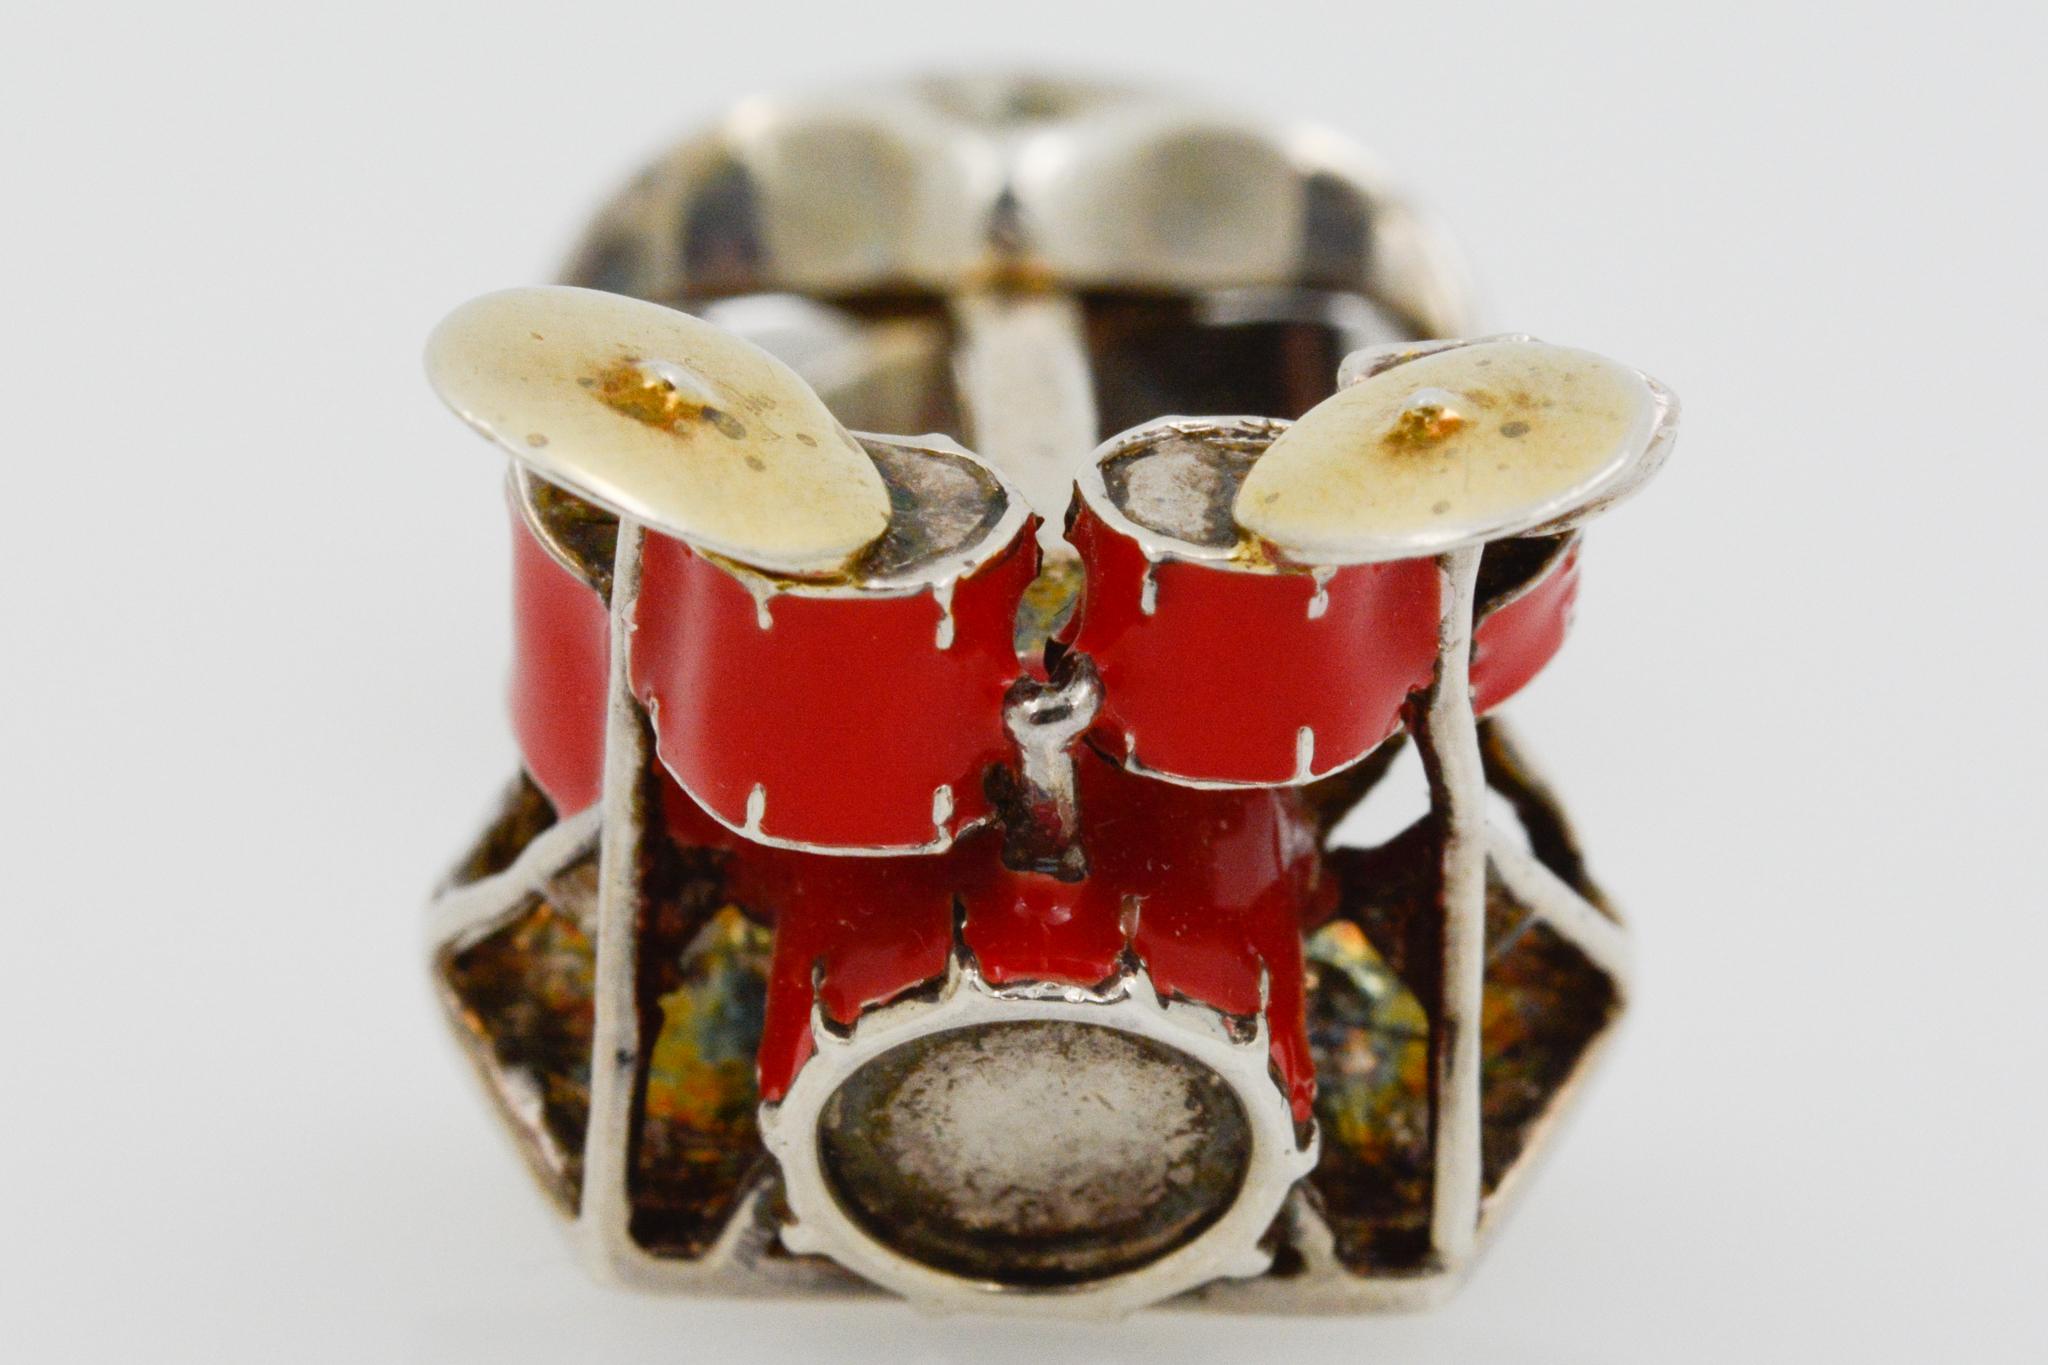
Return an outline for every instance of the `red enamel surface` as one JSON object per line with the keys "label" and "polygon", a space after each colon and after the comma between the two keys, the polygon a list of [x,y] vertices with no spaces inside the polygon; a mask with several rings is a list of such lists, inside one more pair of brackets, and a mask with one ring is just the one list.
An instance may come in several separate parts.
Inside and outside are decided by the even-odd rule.
{"label": "red enamel surface", "polygon": [[945,855],[911,858],[847,858],[753,846],[734,857],[727,888],[733,899],[774,922],[775,936],[765,1024],[757,1058],[764,1099],[780,1099],[811,1049],[810,1024],[813,993],[827,1018],[850,1026],[864,1010],[943,975],[952,940],[953,901],[962,883],[985,875],[999,837],[991,830],[970,834]]}
{"label": "red enamel surface", "polygon": [[1329,606],[1316,617],[1307,614],[1317,587],[1310,574],[1245,572],[1176,560],[1154,564],[1155,611],[1148,616],[1140,605],[1147,559],[1138,543],[1109,526],[1083,503],[1069,533],[1086,564],[1088,578],[1073,644],[1095,659],[1105,691],[1101,728],[1148,770],[1204,781],[1283,784],[1297,777],[1297,732],[1305,726],[1314,730],[1313,773],[1327,773],[1364,755],[1398,730],[1406,697],[1434,675],[1440,578],[1433,560],[1407,560],[1340,568],[1324,585]]}
{"label": "red enamel surface", "polygon": [[514,730],[530,775],[560,813],[569,814],[597,801],[602,783],[608,653],[608,607],[596,593],[546,552],[515,508],[513,518],[514,657],[510,693]]}
{"label": "red enamel surface", "polygon": [[852,859],[751,849],[734,861],[733,895],[776,921],[776,948],[760,1062],[763,1098],[779,1099],[810,1052],[808,1031],[814,979],[825,1014],[841,1024],[942,974],[952,939],[954,902],[965,910],[961,935],[984,975],[997,984],[1040,981],[1093,986],[1111,976],[1127,946],[1147,969],[1157,990],[1244,1016],[1258,1011],[1264,969],[1272,1053],[1298,1117],[1306,1117],[1314,1092],[1305,1031],[1301,951],[1302,925],[1320,912],[1319,858],[1296,794],[1287,790],[1201,791],[1156,783],[1084,750],[1080,764],[1083,839],[1092,859],[1091,876],[1076,884],[1003,868],[995,831],[976,832],[944,856],[915,859]]}
{"label": "red enamel surface", "polygon": [[632,657],[634,691],[653,708],[658,756],[685,789],[728,826],[745,827],[750,795],[758,784],[766,793],[760,832],[769,838],[840,848],[916,847],[934,840],[934,789],[951,786],[951,832],[987,814],[982,773],[1009,753],[1000,700],[1018,671],[1011,635],[1018,601],[1037,568],[1033,523],[996,558],[953,588],[953,641],[939,648],[942,605],[930,591],[897,598],[774,594],[766,600],[770,624],[764,629],[756,599],[735,575],[672,538],[650,533],[645,544]]}
{"label": "red enamel surface", "polygon": [[1579,586],[1579,544],[1575,541],[1538,581],[1517,598],[1480,620],[1475,633],[1471,672],[1475,710],[1483,714],[1506,701],[1525,686],[1560,650],[1568,629]]}
{"label": "red enamel surface", "polygon": [[[729,895],[777,926],[760,1066],[763,1097],[779,1099],[809,1054],[812,999],[838,1024],[944,975],[959,906],[962,939],[990,981],[1099,984],[1132,952],[1160,991],[1243,1016],[1258,1009],[1264,973],[1272,1054],[1298,1117],[1307,1117],[1315,1086],[1303,1015],[1302,931],[1329,910],[1313,832],[1291,787],[1204,791],[1148,779],[1084,747],[1077,764],[1089,878],[1071,884],[1002,867],[999,830],[971,830],[944,856],[859,858],[782,851],[736,836],[753,782],[768,787],[765,833],[840,847],[920,843],[931,837],[931,787],[953,784],[957,826],[985,812],[983,770],[1013,758],[1001,725],[1000,694],[1021,669],[1011,652],[1011,622],[1037,558],[1028,526],[1009,550],[956,589],[954,646],[936,649],[937,604],[929,594],[895,600],[774,596],[770,630],[759,628],[754,599],[734,576],[669,538],[649,536],[634,649],[636,690],[654,706],[664,775],[663,823],[681,844],[728,849]],[[1083,510],[1073,530],[1091,573],[1076,643],[1094,655],[1105,681],[1105,741],[1136,733],[1141,763],[1216,780],[1284,782],[1293,776],[1297,726],[1315,728],[1317,771],[1364,752],[1393,732],[1409,691],[1427,684],[1434,661],[1437,577],[1428,560],[1344,570],[1329,580],[1329,611],[1308,619],[1309,576],[1241,574],[1173,562],[1158,566],[1158,614],[1138,611],[1143,552]],[[602,777],[607,611],[597,595],[554,561],[515,517],[515,726],[533,778],[565,814],[595,801]],[[1513,695],[1560,647],[1577,589],[1576,546],[1538,584],[1479,623],[1473,666],[1476,705],[1485,710]],[[724,820],[719,824],[673,781],[679,776]]]}

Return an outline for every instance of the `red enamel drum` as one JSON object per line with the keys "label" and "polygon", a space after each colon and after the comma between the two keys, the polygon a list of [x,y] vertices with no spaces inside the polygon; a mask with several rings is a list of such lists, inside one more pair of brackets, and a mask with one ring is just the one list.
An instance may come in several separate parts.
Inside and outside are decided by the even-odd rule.
{"label": "red enamel drum", "polygon": [[[1190,785],[1291,785],[1321,778],[1362,758],[1403,727],[1408,699],[1434,678],[1441,591],[1438,566],[1428,557],[1323,567],[1288,563],[1236,524],[1231,510],[1246,473],[1286,424],[1275,421],[1200,422],[1176,419],[1136,429],[1109,442],[1080,481],[1068,532],[1087,566],[1084,598],[1069,633],[1072,645],[1095,660],[1106,690],[1100,732],[1134,770]],[[1518,692],[1560,648],[1577,590],[1577,537],[1504,539],[1487,548],[1472,667],[1475,707],[1482,713]]]}
{"label": "red enamel drum", "polygon": [[[786,798],[757,831],[768,840],[833,848],[935,841],[939,836],[917,754],[928,745],[928,767],[954,795],[953,833],[988,813],[976,770],[1006,754],[994,696],[1016,672],[1006,626],[1034,560],[1019,540],[991,546],[954,589],[950,604],[959,652],[937,648],[937,585],[923,593],[775,580],[650,533],[641,601],[654,633],[636,636],[636,683],[687,672],[692,636],[677,606],[689,594],[722,643],[697,660],[707,688],[703,704],[684,707],[701,745],[693,752],[672,705],[661,728],[671,772],[694,771],[702,794],[720,793],[719,820],[744,833],[752,787],[744,767],[722,770],[721,724],[770,739],[817,717],[810,738],[876,774],[908,774],[894,822],[872,821],[864,800],[842,800],[837,775],[857,767],[786,762],[788,748],[763,744]],[[1140,770],[1202,782],[1293,781],[1290,715],[1331,713],[1331,668],[1373,669],[1375,630],[1406,639],[1413,672],[1380,679],[1377,719],[1349,732],[1368,749],[1396,729],[1408,679],[1428,680],[1417,622],[1431,619],[1418,560],[1325,573],[1221,573],[1202,560],[1149,559],[1138,536],[1116,532],[1084,498],[1070,533],[1083,549],[1092,579],[1077,644],[1105,661],[1114,684],[1105,724],[1128,755],[1139,723],[1155,718],[1167,737],[1136,754]],[[514,725],[529,774],[562,813],[594,803],[601,783],[608,626],[606,603],[563,539],[596,510],[530,476],[520,476],[513,490],[514,661],[511,692]],[[1475,708],[1484,713],[1516,694],[1560,649],[1578,592],[1578,536],[1504,539],[1486,550],[1472,669]],[[931,536],[912,527],[941,520],[992,528],[1018,504],[974,475],[961,477],[951,509],[928,487],[924,506],[906,493],[892,551],[939,563]],[[846,717],[820,718],[811,683],[866,668],[866,716],[893,706],[903,744],[872,744],[864,759],[852,750],[881,734]],[[1322,665],[1299,674],[1264,661],[1244,677],[1211,679],[1221,662],[1240,658],[1243,604],[1267,625],[1270,658],[1312,658]],[[1235,728],[1190,725],[1172,698],[1206,686],[1217,715],[1243,714]],[[1340,620],[1363,621],[1334,650],[1300,598],[1326,593]],[[1172,584],[1166,621],[1142,610],[1148,567],[1156,609],[1162,584]],[[915,667],[881,667],[894,649],[906,660],[939,658],[922,682]],[[798,697],[731,683],[735,679],[778,680]],[[1249,705],[1254,692],[1293,704],[1278,713]],[[771,639],[759,624],[764,614],[793,628]],[[1325,720],[1315,743],[1343,731]],[[904,454],[884,455],[904,478]],[[1138,582],[1139,601],[1117,587]],[[966,724],[933,724],[949,712]],[[905,543],[922,534],[922,553]]]}
{"label": "red enamel drum", "polygon": [[1095,660],[1106,692],[1101,728],[1132,769],[1191,785],[1273,785],[1306,782],[1357,762],[1400,728],[1404,703],[1434,674],[1438,631],[1439,570],[1427,558],[1324,569],[1284,564],[1240,532],[1231,516],[1232,501],[1246,471],[1285,424],[1271,421],[1203,422],[1172,420],[1135,429],[1109,442],[1081,478],[1068,532],[1086,566],[1087,582],[1070,641]]}
{"label": "red enamel drum", "polygon": [[850,1030],[869,1012],[908,998],[945,977],[957,951],[988,984],[1015,991],[1097,987],[1132,968],[1141,969],[1159,995],[1197,1003],[1223,1015],[1266,1020],[1272,1064],[1292,1113],[1306,1121],[1315,1089],[1303,1015],[1302,927],[1328,911],[1316,836],[1296,794],[1284,790],[1204,791],[1155,783],[1118,767],[1084,746],[1077,761],[1084,839],[1091,851],[1091,874],[1073,883],[1004,867],[996,830],[977,831],[937,858],[872,860],[785,853],[755,855],[733,867],[732,895],[776,924],[775,956],[759,1063],[763,1098],[780,1099],[812,1051],[813,1004],[829,1026]]}
{"label": "red enamel drum", "polygon": [[[1082,839],[1091,849],[1088,875],[1073,881],[1006,865],[1000,829],[977,829],[934,858],[863,859],[758,849],[728,864],[726,894],[776,926],[758,1067],[763,1139],[781,1164],[795,1232],[784,1232],[789,1248],[849,1258],[888,1283],[959,1273],[984,1283],[1042,1288],[1113,1285],[1134,1274],[1190,1275],[1225,1249],[1254,1245],[1315,1159],[1314,1066],[1305,1021],[1304,923],[1330,909],[1315,833],[1292,790],[1192,790],[1143,779],[1083,745],[1075,755]],[[1240,1252],[1247,1274],[1264,1258]]]}
{"label": "red enamel drum", "polygon": [[520,479],[514,482],[512,528],[513,592],[513,661],[510,697],[513,727],[528,773],[560,814],[569,814],[596,803],[602,787],[609,629],[608,605],[592,584],[548,548],[550,540],[534,526],[535,511],[519,495]]}
{"label": "red enamel drum", "polygon": [[760,843],[829,853],[932,853],[990,815],[983,775],[1010,752],[1001,712],[1003,691],[1019,672],[1012,636],[1019,601],[1038,568],[1033,517],[985,465],[956,447],[868,440],[864,443],[889,488],[894,512],[887,532],[842,573],[825,581],[770,574],[652,531],[645,538],[632,653],[632,688],[650,710],[660,762],[688,794],[722,824]]}
{"label": "red enamel drum", "polygon": [[1482,561],[1470,677],[1475,711],[1483,715],[1518,693],[1560,651],[1575,608],[1579,583],[1580,537],[1575,533],[1553,537],[1508,539],[1487,545]]}

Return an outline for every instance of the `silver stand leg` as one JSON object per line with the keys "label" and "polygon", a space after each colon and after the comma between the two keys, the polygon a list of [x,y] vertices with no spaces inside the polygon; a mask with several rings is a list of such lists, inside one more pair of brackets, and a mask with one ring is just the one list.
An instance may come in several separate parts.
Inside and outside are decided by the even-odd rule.
{"label": "silver stand leg", "polygon": [[1098,416],[1081,306],[1068,294],[978,294],[964,294],[953,302],[953,315],[961,337],[954,356],[957,385],[965,401],[974,449],[1003,472],[1047,521],[1041,541],[1049,553],[1073,553],[1059,536],[1059,520],[1071,495],[1075,463],[1096,446]]}
{"label": "silver stand leg", "polygon": [[1476,584],[1482,546],[1473,546],[1444,555],[1438,560],[1442,583],[1438,673],[1425,715],[1420,746],[1442,830],[1440,882],[1442,985],[1433,1062],[1434,1168],[1431,1245],[1438,1268],[1452,1271],[1470,1257],[1477,1236],[1481,1187],[1481,1019],[1485,958],[1487,838],[1484,773],[1469,681]]}
{"label": "silver stand leg", "polygon": [[640,1043],[636,994],[640,870],[645,818],[642,793],[648,759],[642,715],[631,686],[631,625],[640,582],[644,529],[636,520],[621,517],[612,580],[607,716],[601,812],[590,1111],[585,1141],[579,1232],[592,1267],[608,1278],[620,1280],[636,1253],[630,1236],[629,1133]]}

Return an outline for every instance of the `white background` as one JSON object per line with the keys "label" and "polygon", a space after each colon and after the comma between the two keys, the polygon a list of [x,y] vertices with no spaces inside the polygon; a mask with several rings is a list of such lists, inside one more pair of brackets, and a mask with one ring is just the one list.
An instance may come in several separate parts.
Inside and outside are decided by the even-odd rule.
{"label": "white background", "polygon": [[[2047,1359],[2048,911],[2042,888],[2042,496],[2048,489],[2040,7],[1614,3],[1577,11],[1418,4],[626,5],[16,4],[0,27],[0,449],[4,472],[4,1045],[0,1070],[0,1355],[19,1361],[1209,1360],[1469,1362],[2010,1361]],[[1031,61],[1172,80],[1264,110],[1322,118],[1372,143],[1461,236],[1485,284],[1485,321],[1625,357],[1681,392],[1686,426],[1667,476],[1594,535],[1576,640],[1515,711],[1577,811],[1604,879],[1633,911],[1642,955],[1639,1005],[1580,1117],[1468,1290],[1434,1317],[1286,1322],[1153,1313],[1117,1328],[928,1322],[901,1308],[633,1300],[586,1285],[440,1031],[417,955],[420,901],[514,761],[499,700],[508,636],[499,462],[429,397],[416,358],[429,324],[466,295],[547,277],[593,203],[668,137],[745,91],[943,64]]]}

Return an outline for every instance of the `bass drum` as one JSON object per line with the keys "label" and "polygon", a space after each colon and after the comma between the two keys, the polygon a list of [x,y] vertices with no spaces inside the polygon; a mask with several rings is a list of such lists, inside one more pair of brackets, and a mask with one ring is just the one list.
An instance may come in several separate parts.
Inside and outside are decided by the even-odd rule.
{"label": "bass drum", "polygon": [[1303,1020],[1302,926],[1317,898],[1315,842],[1293,793],[1165,788],[1085,751],[1077,773],[1091,873],[1076,883],[1006,869],[996,830],[976,832],[940,858],[860,861],[793,854],[747,861],[732,894],[776,923],[775,958],[760,1058],[764,1137],[781,1164],[793,1220],[783,1234],[791,1250],[824,1253],[870,1279],[921,1300],[971,1284],[998,1310],[1057,1294],[1117,1314],[1220,1276],[1259,1274],[1268,1263],[1260,1244],[1290,1186],[1314,1165],[1313,1070]]}

